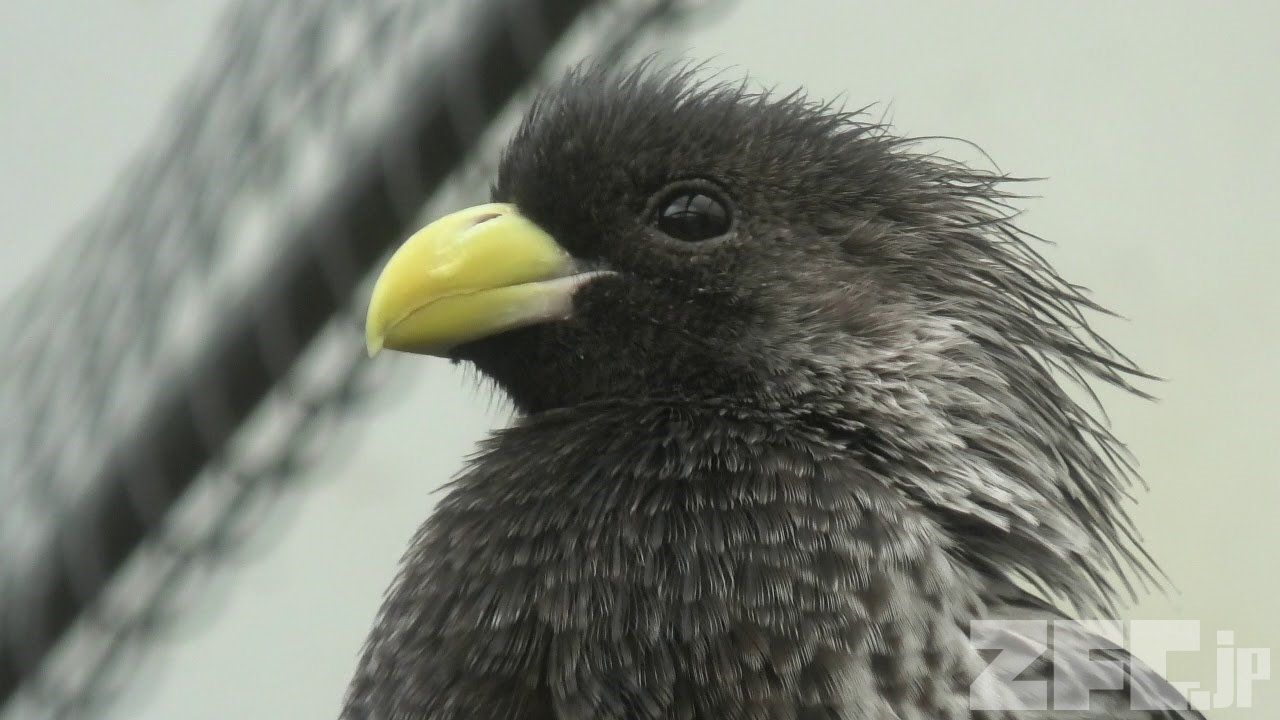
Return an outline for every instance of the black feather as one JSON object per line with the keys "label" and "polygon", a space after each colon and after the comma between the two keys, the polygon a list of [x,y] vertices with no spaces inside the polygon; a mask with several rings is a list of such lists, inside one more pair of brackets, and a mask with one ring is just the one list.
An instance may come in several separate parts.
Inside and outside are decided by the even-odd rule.
{"label": "black feather", "polygon": [[[1133,383],[1149,377],[1093,330],[1088,318],[1105,309],[1057,274],[1013,220],[1011,178],[942,159],[862,116],[794,94],[781,97],[703,78],[696,69],[645,66],[623,73],[583,67],[538,99],[504,155],[492,192],[549,231],[582,265],[615,271],[577,291],[571,320],[516,330],[458,348],[457,358],[474,364],[510,394],[522,418],[487,442],[414,541],[377,622],[349,698],[345,718],[755,718],[970,717],[968,687],[984,663],[967,642],[968,623],[1061,599],[1087,611],[1111,611],[1129,577],[1148,578],[1151,567],[1125,510],[1134,473],[1124,447],[1066,387],[1100,381],[1142,395]],[[706,243],[678,243],[654,228],[655,205],[676,186],[719,197],[733,217],[729,232]],[[1101,717],[1131,717],[1111,705]]]}

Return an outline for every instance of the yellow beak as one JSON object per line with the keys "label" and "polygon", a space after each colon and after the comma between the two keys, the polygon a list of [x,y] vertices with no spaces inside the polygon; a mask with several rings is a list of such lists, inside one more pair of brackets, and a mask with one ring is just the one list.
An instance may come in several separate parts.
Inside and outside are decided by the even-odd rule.
{"label": "yellow beak", "polygon": [[414,234],[395,252],[376,281],[366,319],[366,345],[371,358],[382,349],[440,355],[461,344],[523,326],[568,318],[572,310],[572,294],[582,283],[602,273],[578,273],[572,258],[552,237],[508,204],[487,204],[469,208],[441,218]]}

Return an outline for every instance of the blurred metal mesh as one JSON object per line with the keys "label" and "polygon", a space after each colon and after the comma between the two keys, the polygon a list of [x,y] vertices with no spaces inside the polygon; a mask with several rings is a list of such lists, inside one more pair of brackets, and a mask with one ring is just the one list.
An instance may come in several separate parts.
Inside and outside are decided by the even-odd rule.
{"label": "blurred metal mesh", "polygon": [[102,205],[58,251],[75,263],[51,263],[0,309],[0,326],[13,341],[0,347],[0,696],[5,717],[86,717],[129,672],[131,652],[178,608],[182,590],[198,587],[199,573],[257,526],[258,512],[341,432],[336,426],[395,363],[366,369],[359,318],[367,272],[422,216],[482,198],[495,156],[521,105],[507,101],[587,55],[607,60],[656,49],[695,12],[722,4],[681,0],[447,0],[421,1],[248,0],[233,9],[172,115],[172,121]]}

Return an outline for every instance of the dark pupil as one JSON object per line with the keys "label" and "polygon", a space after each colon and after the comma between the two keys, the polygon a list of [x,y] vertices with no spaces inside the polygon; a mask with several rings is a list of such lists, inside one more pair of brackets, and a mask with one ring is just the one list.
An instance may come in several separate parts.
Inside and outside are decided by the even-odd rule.
{"label": "dark pupil", "polygon": [[687,193],[675,197],[662,210],[658,219],[658,226],[661,231],[674,238],[686,241],[699,241],[716,237],[726,232],[729,224],[727,212],[723,205],[707,195],[698,193]]}

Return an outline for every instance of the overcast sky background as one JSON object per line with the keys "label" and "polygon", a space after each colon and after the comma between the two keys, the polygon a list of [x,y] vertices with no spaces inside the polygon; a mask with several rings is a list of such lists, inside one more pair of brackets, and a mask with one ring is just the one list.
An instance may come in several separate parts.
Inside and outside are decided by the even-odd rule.
{"label": "overcast sky background", "polygon": [[[1048,255],[1065,273],[1129,319],[1101,324],[1122,349],[1169,382],[1154,388],[1159,404],[1104,393],[1118,435],[1129,441],[1152,487],[1135,512],[1150,548],[1181,592],[1144,599],[1130,616],[1200,620],[1206,650],[1174,658],[1170,674],[1213,688],[1213,632],[1231,629],[1239,646],[1280,646],[1276,607],[1280,455],[1275,451],[1279,401],[1276,201],[1280,194],[1280,7],[1271,2],[902,2],[898,3],[740,0],[715,22],[672,42],[783,88],[805,85],[816,97],[846,96],[852,106],[878,103],[904,134],[956,136],[974,141],[1012,174],[1044,177],[1023,225],[1058,244]],[[273,528],[240,554],[180,628],[157,642],[111,717],[117,720],[307,719],[333,717],[363,638],[408,537],[432,509],[434,489],[454,472],[473,443],[505,416],[457,370],[425,358],[414,362],[401,393],[357,418],[350,447],[284,500]],[[9,0],[0,23],[0,201],[6,232],[0,239],[0,292],[9,290],[53,256],[59,240],[98,200],[147,138],[205,45],[225,4],[222,0]],[[1259,688],[1254,710],[1210,711],[1210,718],[1276,717],[1274,683]]]}

